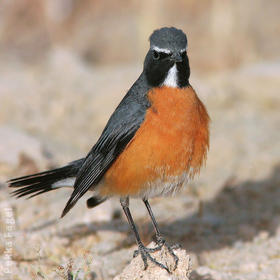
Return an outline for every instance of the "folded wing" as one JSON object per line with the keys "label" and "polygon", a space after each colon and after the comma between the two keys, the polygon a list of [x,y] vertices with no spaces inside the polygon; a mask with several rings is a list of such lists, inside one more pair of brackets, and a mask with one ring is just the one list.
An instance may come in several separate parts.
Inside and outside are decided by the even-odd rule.
{"label": "folded wing", "polygon": [[147,90],[143,85],[139,87],[136,82],[113,113],[99,139],[88,154],[84,162],[77,175],[74,186],[74,190],[63,211],[62,218],[90,188],[96,186],[100,181],[104,174],[130,141],[140,126],[144,119],[146,110],[149,105],[146,96]]}

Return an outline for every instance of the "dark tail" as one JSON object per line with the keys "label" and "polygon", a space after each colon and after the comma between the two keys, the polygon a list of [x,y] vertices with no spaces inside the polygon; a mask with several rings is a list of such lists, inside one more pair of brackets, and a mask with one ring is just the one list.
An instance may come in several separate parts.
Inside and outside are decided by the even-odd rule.
{"label": "dark tail", "polygon": [[25,176],[9,180],[9,187],[18,188],[11,193],[18,198],[25,196],[29,196],[29,198],[39,195],[46,192],[54,190],[61,187],[70,186],[74,185],[75,178],[84,160],[83,158],[78,160],[74,161],[63,167],[51,170],[46,171],[39,173]]}

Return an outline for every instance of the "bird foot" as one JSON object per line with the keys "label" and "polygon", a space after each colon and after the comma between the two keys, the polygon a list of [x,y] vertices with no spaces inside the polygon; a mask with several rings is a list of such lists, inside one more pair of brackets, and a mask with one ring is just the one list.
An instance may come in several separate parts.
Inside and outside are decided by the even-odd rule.
{"label": "bird foot", "polygon": [[143,245],[144,244],[140,245],[139,246],[138,250],[135,250],[133,256],[134,258],[138,256],[140,254],[144,264],[144,270],[146,270],[148,266],[148,261],[147,263],[148,259],[156,265],[164,269],[169,273],[170,273],[170,271],[168,267],[159,262],[154,258],[150,254],[159,251],[164,247],[166,248],[169,253],[173,258],[175,263],[173,270],[176,270],[178,263],[179,260],[177,256],[174,252],[173,250],[175,250],[181,247],[179,244],[172,245],[168,245],[164,239],[161,238],[156,240],[157,246],[154,248],[148,248]]}
{"label": "bird foot", "polygon": [[161,263],[151,256],[151,253],[161,250],[162,246],[158,246],[154,248],[148,248],[146,247],[142,244],[140,244],[138,250],[135,251],[133,255],[133,257],[135,257],[140,254],[144,264],[144,270],[146,270],[148,266],[148,260],[149,260],[156,265],[164,269],[169,273],[170,273],[168,267]]}
{"label": "bird foot", "polygon": [[177,267],[179,258],[178,260],[178,258],[174,252],[173,250],[180,249],[181,247],[181,245],[180,244],[176,244],[170,245],[167,243],[165,239],[163,239],[161,235],[156,235],[156,243],[160,248],[161,249],[164,245],[168,251],[173,258],[175,262],[175,264],[174,271]]}
{"label": "bird foot", "polygon": [[[163,245],[160,245],[154,248],[150,248],[143,246],[147,252],[152,253],[156,252],[160,250],[161,250],[162,246]],[[133,254],[133,258],[137,257],[138,256],[140,251],[141,251],[140,247],[137,251],[136,249]]]}
{"label": "bird foot", "polygon": [[169,254],[173,257],[175,263],[174,268],[175,271],[178,265],[179,258],[178,257],[174,252],[174,250],[181,248],[181,246],[180,244],[176,244],[170,245],[160,236],[159,238],[157,235],[156,240],[156,242],[159,246],[164,247],[168,250]]}

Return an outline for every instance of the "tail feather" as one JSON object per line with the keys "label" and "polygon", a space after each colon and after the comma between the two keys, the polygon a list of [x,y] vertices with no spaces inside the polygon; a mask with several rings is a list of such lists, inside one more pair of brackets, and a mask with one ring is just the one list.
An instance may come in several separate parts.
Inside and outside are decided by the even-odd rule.
{"label": "tail feather", "polygon": [[44,192],[50,191],[56,189],[52,187],[52,183],[47,183],[39,182],[34,184],[23,187],[25,186],[23,186],[20,188],[12,192],[12,195],[17,197],[18,198],[30,195],[28,198],[31,198]]}
{"label": "tail feather", "polygon": [[66,179],[76,177],[79,170],[84,160],[85,159],[79,159],[63,167],[34,174],[29,175],[12,179],[8,181],[10,187],[15,188],[19,188],[11,193],[18,198],[30,195],[28,198],[30,198],[55,189],[62,186],[58,185],[57,183]]}

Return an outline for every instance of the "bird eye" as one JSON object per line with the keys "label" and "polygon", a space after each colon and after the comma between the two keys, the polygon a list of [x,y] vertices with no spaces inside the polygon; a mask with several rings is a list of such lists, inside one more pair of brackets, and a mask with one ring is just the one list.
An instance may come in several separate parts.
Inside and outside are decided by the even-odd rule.
{"label": "bird eye", "polygon": [[160,54],[156,51],[154,49],[153,53],[153,57],[156,61],[157,60],[160,58]]}

